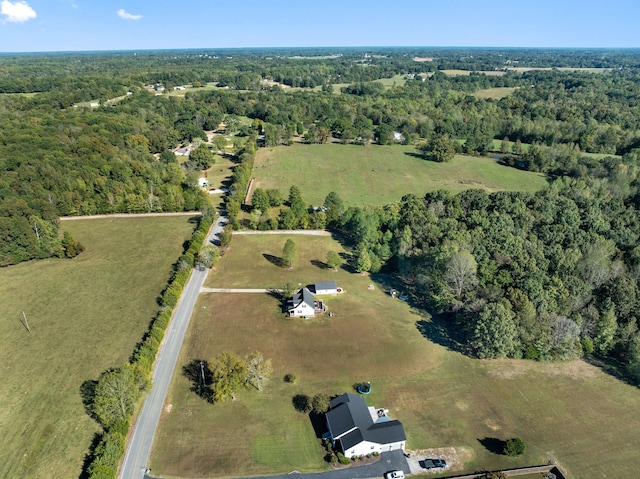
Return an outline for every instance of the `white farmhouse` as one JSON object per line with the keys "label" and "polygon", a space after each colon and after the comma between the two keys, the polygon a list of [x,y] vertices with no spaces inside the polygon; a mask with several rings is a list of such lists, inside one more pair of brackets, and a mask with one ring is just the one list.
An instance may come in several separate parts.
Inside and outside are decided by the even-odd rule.
{"label": "white farmhouse", "polygon": [[346,393],[331,400],[329,410],[326,414],[328,431],[327,436],[332,442],[334,446],[348,458],[358,457],[373,453],[379,453],[396,450],[404,450],[406,442],[406,435],[402,424],[397,420],[390,419],[387,415],[387,410],[368,407],[363,397],[355,394]]}
{"label": "white farmhouse", "polygon": [[314,296],[307,287],[301,289],[294,294],[292,299],[288,301],[287,307],[287,311],[290,317],[302,317],[306,318],[313,317],[314,315],[323,313],[325,309],[324,303],[320,300],[316,300]]}

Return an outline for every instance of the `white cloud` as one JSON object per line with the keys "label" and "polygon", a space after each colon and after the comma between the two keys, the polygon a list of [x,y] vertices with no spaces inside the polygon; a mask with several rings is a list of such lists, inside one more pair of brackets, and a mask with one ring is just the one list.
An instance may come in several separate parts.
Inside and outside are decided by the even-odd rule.
{"label": "white cloud", "polygon": [[137,15],[131,14],[127,12],[123,9],[118,9],[117,13],[119,17],[125,20],[138,20],[142,18],[142,15]]}
{"label": "white cloud", "polygon": [[36,12],[24,1],[18,1],[12,2],[8,0],[4,0],[0,2],[0,14],[7,16],[6,21],[10,22],[19,23],[25,22],[36,17]]}

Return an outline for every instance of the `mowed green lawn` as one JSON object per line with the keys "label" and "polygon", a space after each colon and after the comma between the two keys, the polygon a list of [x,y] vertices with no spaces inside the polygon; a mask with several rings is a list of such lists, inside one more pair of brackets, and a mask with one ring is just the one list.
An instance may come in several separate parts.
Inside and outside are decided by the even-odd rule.
{"label": "mowed green lawn", "polygon": [[499,165],[494,159],[458,155],[450,163],[436,163],[417,157],[415,148],[401,145],[387,146],[370,145],[365,147],[356,145],[327,144],[323,145],[297,145],[259,150],[253,171],[257,187],[268,188],[279,188],[286,193],[294,183],[302,190],[305,201],[317,205],[321,204],[328,193],[335,190],[348,205],[381,205],[399,201],[405,194],[412,193],[422,196],[429,191],[444,188],[457,192],[471,188],[483,188],[490,191],[503,190],[517,190],[536,191],[543,188],[546,183],[544,176]]}
{"label": "mowed green lawn", "polygon": [[[569,471],[569,478],[600,477],[635,478],[640,464],[637,447],[640,442],[640,391],[581,361],[542,363],[515,360],[479,361],[450,349],[441,324],[428,314],[386,294],[385,278],[326,270],[321,266],[328,250],[342,251],[341,246],[329,237],[273,235],[234,236],[230,249],[209,279],[208,286],[248,288],[275,286],[288,281],[303,283],[335,279],[346,293],[324,299],[334,315],[307,320],[284,318],[277,299],[265,294],[202,293],[183,347],[154,448],[151,467],[165,477],[234,477],[327,469],[309,418],[294,411],[290,401],[295,394],[340,393],[350,390],[355,381],[371,381],[374,391],[366,398],[369,405],[389,408],[391,416],[402,420],[408,436],[407,448],[463,447],[473,452],[464,469],[471,471],[524,466],[557,461]],[[182,373],[182,367],[193,360],[211,360],[225,350],[245,355],[256,349],[273,361],[274,375],[263,392],[240,390],[235,401],[211,406],[190,391],[191,384]],[[506,438],[521,436],[528,446],[524,457],[510,458],[489,452],[480,441]],[[292,270],[277,268],[268,258],[280,255],[286,238],[294,239],[299,249],[298,266]],[[290,372],[301,378],[296,385],[284,383],[283,376]]]}
{"label": "mowed green lawn", "polygon": [[[85,413],[80,392],[82,382],[96,379],[102,371],[125,363],[158,309],[156,301],[171,273],[171,265],[175,262],[194,227],[186,217],[81,220],[62,222],[61,231],[68,230],[87,250],[74,260],[48,260],[26,263],[0,269],[0,476],[4,478],[77,478],[80,474],[84,457],[99,426]],[[21,322],[25,311],[31,333]]]}

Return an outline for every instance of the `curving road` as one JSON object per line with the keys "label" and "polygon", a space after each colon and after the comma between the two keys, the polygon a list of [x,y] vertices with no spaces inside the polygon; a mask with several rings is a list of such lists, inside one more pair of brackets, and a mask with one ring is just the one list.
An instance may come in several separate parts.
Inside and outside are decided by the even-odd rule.
{"label": "curving road", "polygon": [[[201,271],[194,269],[189,280],[185,286],[180,300],[174,311],[173,319],[170,323],[158,355],[153,373],[153,386],[143,405],[141,412],[133,429],[119,474],[120,479],[142,479],[145,475],[156,430],[162,410],[163,405],[192,312],[201,289],[207,276],[208,270]],[[213,243],[217,241],[217,237],[227,222],[227,217],[220,216],[211,229],[207,240]]]}

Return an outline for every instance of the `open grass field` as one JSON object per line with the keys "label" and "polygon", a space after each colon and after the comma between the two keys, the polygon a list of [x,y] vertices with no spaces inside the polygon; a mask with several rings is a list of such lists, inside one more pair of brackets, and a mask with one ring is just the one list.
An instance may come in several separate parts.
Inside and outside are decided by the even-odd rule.
{"label": "open grass field", "polygon": [[488,99],[494,99],[498,100],[505,97],[512,95],[518,88],[514,87],[499,87],[495,88],[489,88],[480,90],[474,93],[475,98]]}
{"label": "open grass field", "polygon": [[254,167],[257,188],[279,188],[287,193],[292,184],[297,184],[303,192],[305,201],[317,205],[322,203],[329,192],[336,191],[348,205],[381,205],[398,201],[407,193],[423,195],[428,191],[444,188],[457,192],[471,188],[483,188],[490,191],[503,190],[517,190],[536,191],[542,189],[546,183],[544,176],[499,165],[494,159],[457,155],[451,163],[436,163],[417,157],[414,147],[396,145],[392,146],[371,145],[364,147],[356,145],[328,144],[324,145],[297,145],[259,150]]}
{"label": "open grass field", "polygon": [[[483,361],[472,359],[456,351],[441,323],[423,311],[385,294],[385,278],[364,276],[341,270],[335,273],[321,267],[327,250],[342,250],[330,237],[263,235],[234,237],[231,248],[207,285],[254,288],[258,286],[336,279],[346,293],[325,299],[334,316],[305,320],[284,318],[276,298],[261,294],[202,294],[188,331],[154,448],[151,467],[164,477],[233,477],[327,469],[308,417],[294,411],[290,401],[295,394],[343,393],[356,381],[371,381],[374,390],[367,398],[368,404],[388,408],[392,417],[402,420],[408,437],[408,450],[452,446],[470,450],[466,471],[517,467],[556,461],[567,469],[570,479],[600,477],[635,478],[640,464],[636,448],[640,441],[639,390],[582,361],[543,363],[513,360]],[[180,368],[196,358],[210,361],[224,350],[244,355],[257,349],[273,361],[274,375],[263,392],[239,390],[236,401],[211,406],[193,393]],[[280,255],[287,236],[295,241],[300,251],[298,266],[292,271],[276,268],[266,257]],[[490,452],[491,439],[504,439],[521,436],[527,445],[525,456],[510,458]],[[296,385],[284,383],[282,377],[291,372],[300,378]]]}
{"label": "open grass field", "polygon": [[[207,180],[217,188],[229,186],[228,181],[230,181],[233,171],[234,163],[230,160],[230,156],[222,156],[219,154],[215,154],[215,163],[206,172]],[[209,195],[212,202],[218,211],[222,208],[224,201],[224,195],[222,194]]]}
{"label": "open grass field", "polygon": [[[63,223],[61,230],[68,230],[87,250],[74,260],[47,260],[26,263],[0,269],[0,455],[0,478],[79,478],[84,457],[99,426],[85,412],[80,392],[82,382],[96,379],[102,371],[125,363],[158,309],[156,301],[171,274],[171,266],[182,251],[183,242],[190,236],[194,226],[184,217],[82,220]],[[31,333],[21,323],[23,310],[26,314]]]}

